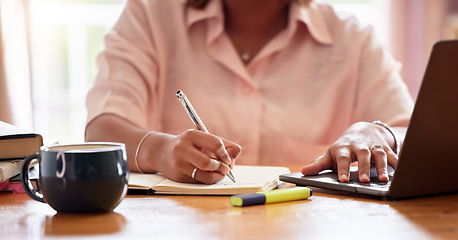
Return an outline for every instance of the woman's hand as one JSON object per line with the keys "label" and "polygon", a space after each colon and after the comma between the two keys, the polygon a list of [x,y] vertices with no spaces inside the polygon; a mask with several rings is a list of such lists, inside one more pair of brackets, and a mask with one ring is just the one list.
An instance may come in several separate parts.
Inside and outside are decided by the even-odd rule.
{"label": "woman's hand", "polygon": [[[209,184],[215,183],[222,180],[229,169],[228,165],[232,168],[241,151],[241,147],[237,144],[219,137],[196,130],[188,130],[179,135],[174,135],[157,132],[149,132],[114,114],[104,114],[94,119],[86,128],[86,141],[95,141],[102,142],[109,141],[125,143],[129,162],[129,166],[132,171],[141,171],[147,173],[151,173],[160,172],[170,179],[180,182],[201,182]],[[194,174],[194,169],[197,169]]]}
{"label": "woman's hand", "polygon": [[208,184],[212,184],[221,181],[229,171],[229,167],[233,167],[236,159],[239,155],[241,151],[241,147],[237,144],[214,135],[195,130],[188,130],[177,136],[169,135],[163,143],[159,151],[163,154],[153,154],[155,159],[146,159],[143,161],[159,161],[157,170],[172,180],[180,182],[202,182]]}
{"label": "woman's hand", "polygon": [[321,171],[327,169],[338,170],[338,177],[341,182],[349,182],[349,176],[350,166],[353,161],[358,161],[359,180],[362,182],[370,182],[370,167],[372,162],[377,169],[378,179],[385,182],[389,180],[387,169],[387,164],[395,169],[398,157],[393,151],[391,147],[395,145],[395,141],[392,135],[385,129],[381,126],[372,123],[364,122],[360,122],[354,124],[347,129],[335,143],[331,145],[327,152],[323,155],[319,157],[312,163],[304,167],[301,172],[305,175],[313,175],[317,174]]}

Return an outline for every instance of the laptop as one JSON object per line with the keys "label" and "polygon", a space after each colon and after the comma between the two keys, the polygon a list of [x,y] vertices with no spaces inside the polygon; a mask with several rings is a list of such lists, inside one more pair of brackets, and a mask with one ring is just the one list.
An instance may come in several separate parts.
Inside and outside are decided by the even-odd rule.
{"label": "laptop", "polygon": [[378,182],[375,169],[371,169],[371,183],[361,183],[358,179],[357,168],[351,166],[350,180],[347,184],[338,181],[337,173],[329,170],[314,176],[304,176],[300,173],[285,174],[280,176],[280,180],[302,186],[308,186],[338,190],[385,197],[389,199],[407,198],[458,192],[458,40],[439,41],[433,47],[408,128],[395,171],[389,168],[389,175],[390,181],[386,183]]}

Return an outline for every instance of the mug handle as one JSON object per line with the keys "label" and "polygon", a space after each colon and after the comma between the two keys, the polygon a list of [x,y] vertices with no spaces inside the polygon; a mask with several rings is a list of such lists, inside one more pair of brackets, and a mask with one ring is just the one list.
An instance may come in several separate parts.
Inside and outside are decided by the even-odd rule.
{"label": "mug handle", "polygon": [[22,185],[26,193],[33,199],[40,202],[45,202],[42,196],[39,196],[37,191],[34,189],[30,187],[31,183],[29,177],[29,171],[30,165],[32,160],[40,158],[39,154],[34,154],[25,158],[23,163],[22,166],[21,175],[21,179]]}

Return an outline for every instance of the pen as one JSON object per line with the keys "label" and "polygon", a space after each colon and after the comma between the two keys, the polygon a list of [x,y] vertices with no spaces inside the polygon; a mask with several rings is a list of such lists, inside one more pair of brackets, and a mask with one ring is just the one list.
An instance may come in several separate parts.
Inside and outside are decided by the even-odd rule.
{"label": "pen", "polygon": [[252,193],[252,194],[235,195],[230,198],[231,205],[240,207],[247,206],[264,204],[281,202],[299,200],[306,199],[312,196],[312,190],[306,187],[295,187],[293,188],[287,188],[274,190],[263,192]]}
{"label": "pen", "polygon": [[[176,91],[176,95],[179,101],[180,101],[188,115],[190,117],[197,129],[206,133],[210,133],[208,131],[190,102],[184,93],[180,90]],[[229,168],[229,172],[225,175],[235,183],[235,178],[231,170]]]}

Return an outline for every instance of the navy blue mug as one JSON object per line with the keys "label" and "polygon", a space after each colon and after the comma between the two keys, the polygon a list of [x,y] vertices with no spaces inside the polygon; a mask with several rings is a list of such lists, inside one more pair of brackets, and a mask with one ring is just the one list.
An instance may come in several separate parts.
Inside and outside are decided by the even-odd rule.
{"label": "navy blue mug", "polygon": [[[125,145],[121,143],[101,142],[90,142],[81,144],[59,145],[45,146],[41,148],[39,153],[26,157],[23,163],[21,175],[22,184],[26,193],[33,199],[48,204],[58,212],[69,213],[83,213],[110,212],[120,203],[126,194],[128,186],[128,178],[129,170]],[[35,181],[30,179],[31,168],[38,163],[38,175]]]}

